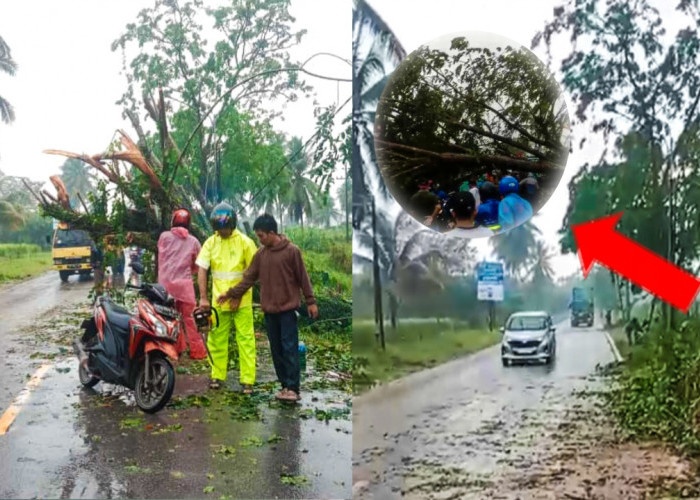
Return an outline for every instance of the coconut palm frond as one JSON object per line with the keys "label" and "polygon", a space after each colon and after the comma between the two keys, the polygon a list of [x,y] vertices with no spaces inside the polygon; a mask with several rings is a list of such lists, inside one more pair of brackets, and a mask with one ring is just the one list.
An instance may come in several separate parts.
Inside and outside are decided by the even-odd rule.
{"label": "coconut palm frond", "polygon": [[11,104],[7,100],[0,96],[0,119],[5,123],[10,123],[15,120],[15,115],[14,110]]}

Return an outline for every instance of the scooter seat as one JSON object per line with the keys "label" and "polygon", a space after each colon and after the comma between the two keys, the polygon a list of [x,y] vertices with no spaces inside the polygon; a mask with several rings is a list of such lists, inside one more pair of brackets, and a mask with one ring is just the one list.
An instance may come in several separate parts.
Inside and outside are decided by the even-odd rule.
{"label": "scooter seat", "polygon": [[132,318],[132,314],[126,309],[110,301],[103,302],[107,317],[107,321],[121,331],[128,332],[129,328],[128,324],[130,319]]}

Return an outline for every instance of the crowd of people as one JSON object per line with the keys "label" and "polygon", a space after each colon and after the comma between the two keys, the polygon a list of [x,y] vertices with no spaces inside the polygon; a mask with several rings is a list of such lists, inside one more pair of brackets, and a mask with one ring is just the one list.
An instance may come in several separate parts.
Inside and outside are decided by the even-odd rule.
{"label": "crowd of people", "polygon": [[540,188],[538,176],[532,173],[524,175],[513,171],[502,172],[495,170],[490,173],[468,179],[457,188],[450,190],[443,189],[440,185],[429,180],[420,183],[418,192],[411,197],[409,210],[414,217],[433,230],[461,237],[483,237],[504,232],[529,220],[533,214],[533,206],[539,205]]}
{"label": "crowd of people", "polygon": [[[306,271],[300,250],[283,235],[278,233],[277,223],[271,215],[263,214],[254,221],[253,229],[261,246],[259,250],[253,240],[237,229],[237,218],[233,208],[224,202],[214,208],[210,218],[214,233],[202,245],[189,231],[191,214],[183,209],[173,212],[171,229],[160,234],[158,245],[158,280],[176,300],[176,305],[184,317],[184,334],[178,338],[177,353],[184,353],[189,342],[191,359],[203,359],[208,349],[210,355],[211,375],[210,388],[220,389],[226,380],[229,364],[229,339],[234,328],[239,354],[240,380],[244,394],[251,394],[256,380],[256,344],[252,305],[252,286],[258,281],[260,285],[260,305],[263,310],[274,368],[282,388],[275,396],[279,400],[294,401],[300,400],[300,367],[298,348],[297,310],[300,306],[300,297],[303,293],[311,318],[318,318],[318,310],[309,277]],[[199,308],[217,308],[219,325],[208,333],[206,349],[191,315],[197,306],[193,279],[194,274],[199,292]],[[209,274],[211,274],[211,302],[208,296]]]}

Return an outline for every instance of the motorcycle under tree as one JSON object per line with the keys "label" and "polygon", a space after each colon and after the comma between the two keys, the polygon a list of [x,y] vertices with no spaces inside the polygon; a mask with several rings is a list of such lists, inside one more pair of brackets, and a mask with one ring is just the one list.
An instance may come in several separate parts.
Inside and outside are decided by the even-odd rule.
{"label": "motorcycle under tree", "polygon": [[[127,284],[127,288],[138,290],[141,297],[137,303],[138,314],[134,314],[117,304],[107,295],[98,296],[95,302],[93,317],[84,321],[81,326],[84,330],[82,337],[74,341],[73,346],[79,361],[79,378],[83,386],[92,387],[100,381],[121,385],[135,391],[136,404],[146,413],[154,413],[165,407],[173,392],[176,374],[169,359],[178,360],[175,345],[178,336],[184,327],[181,316],[175,308],[175,302],[162,285],[145,283],[139,286]],[[132,263],[131,267],[139,276],[145,271],[140,263]]]}

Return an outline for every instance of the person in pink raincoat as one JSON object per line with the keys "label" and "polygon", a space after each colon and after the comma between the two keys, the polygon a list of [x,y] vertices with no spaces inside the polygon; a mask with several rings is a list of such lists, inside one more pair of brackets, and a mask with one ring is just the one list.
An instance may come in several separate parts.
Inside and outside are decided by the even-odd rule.
{"label": "person in pink raincoat", "polygon": [[191,359],[204,359],[206,355],[206,350],[202,339],[198,331],[192,314],[196,306],[196,300],[192,275],[197,273],[195,262],[201,248],[200,242],[189,233],[190,215],[186,209],[178,209],[173,214],[171,222],[171,230],[163,232],[160,236],[158,242],[158,283],[164,286],[169,294],[176,298],[176,307],[184,317],[185,330],[178,338],[176,346],[178,353],[184,352],[189,342]]}

